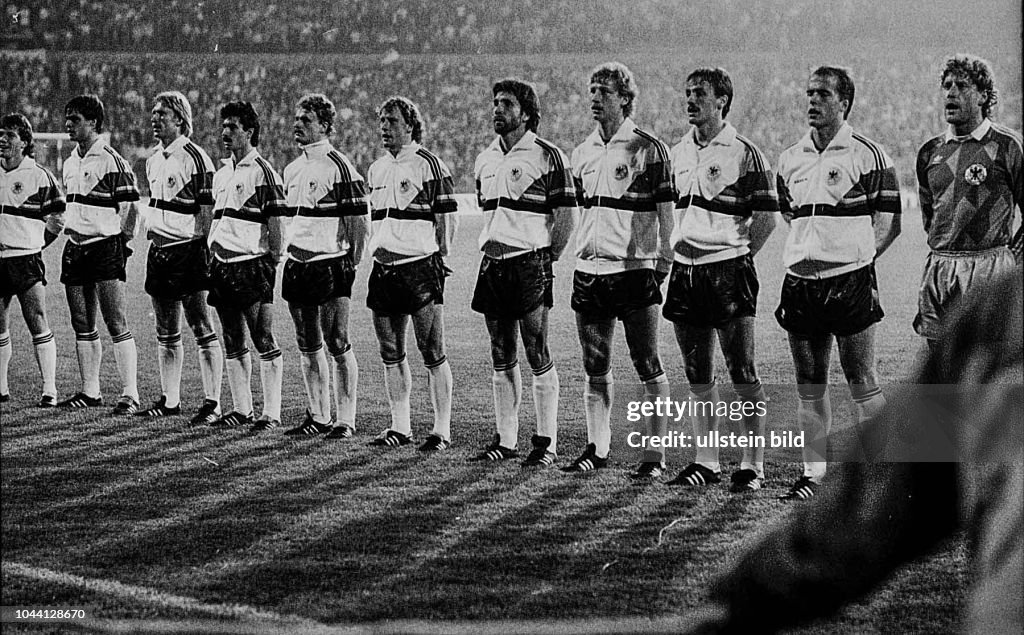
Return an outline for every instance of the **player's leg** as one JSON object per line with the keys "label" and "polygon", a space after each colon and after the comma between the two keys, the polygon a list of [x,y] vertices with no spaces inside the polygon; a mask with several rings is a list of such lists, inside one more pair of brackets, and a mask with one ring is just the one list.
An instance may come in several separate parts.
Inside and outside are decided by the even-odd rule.
{"label": "player's leg", "polygon": [[181,339],[181,322],[182,306],[179,300],[151,296],[156,323],[157,341],[157,358],[161,389],[161,397],[151,408],[140,411],[136,415],[154,417],[180,413],[180,388],[183,364],[183,349]]}
{"label": "player's leg", "polygon": [[102,346],[97,329],[98,305],[95,287],[91,284],[80,285],[72,284],[65,284],[65,291],[68,304],[71,324],[76,340],[76,354],[80,371],[81,387],[77,394],[62,401],[57,405],[64,407],[98,406],[102,403],[99,373],[102,359]]}
{"label": "player's leg", "polygon": [[10,337],[8,317],[8,308],[14,296],[6,295],[0,298],[0,403],[10,400],[10,390],[8,382],[9,365],[13,351]]}
{"label": "player's leg", "polygon": [[221,326],[224,341],[225,355],[225,367],[228,385],[232,400],[232,410],[210,424],[217,427],[245,425],[253,422],[253,397],[251,389],[252,359],[247,345],[245,319],[241,310],[226,303],[218,303],[216,309]]}
{"label": "player's leg", "polygon": [[114,410],[115,414],[128,415],[133,414],[138,409],[139,397],[137,383],[137,352],[135,340],[128,326],[126,311],[126,285],[124,281],[115,279],[97,281],[95,287],[100,309],[112,339],[116,364],[122,385],[122,393]]}
{"label": "player's leg", "polygon": [[[732,320],[718,330],[718,335],[727,368],[742,406],[743,431],[757,439],[765,439],[766,415],[764,408],[766,397],[758,376],[755,363],[755,317],[740,317]],[[760,489],[764,478],[764,447],[758,444],[743,448],[740,471],[732,475],[732,492],[742,492]]]}
{"label": "player's leg", "polygon": [[836,337],[840,360],[853,399],[858,425],[879,413],[885,405],[886,401],[877,379],[875,355],[875,339],[876,325],[873,324],[860,332],[852,335]]}
{"label": "player's leg", "polygon": [[253,432],[258,432],[276,427],[280,423],[281,415],[283,371],[283,360],[282,353],[276,342],[273,330],[273,303],[260,301],[248,306],[243,312],[249,333],[260,359],[260,374],[263,399],[263,409],[254,426]]}
{"label": "player's leg", "polygon": [[55,383],[56,365],[56,346],[54,338],[49,326],[46,311],[45,287],[40,281],[18,295],[26,326],[31,334],[35,356],[42,380],[42,395],[38,405],[42,407],[49,407],[55,405],[57,392]]}
{"label": "player's leg", "polygon": [[285,432],[291,435],[327,432],[331,424],[331,415],[330,372],[322,334],[320,307],[301,304],[293,301],[288,301],[288,308],[295,329],[297,343],[300,354],[300,369],[303,379],[307,397],[307,416],[301,424]]}
{"label": "player's leg", "polygon": [[[644,387],[644,399],[653,403],[666,403],[670,398],[670,389],[668,379],[661,365],[658,347],[658,327],[660,316],[660,295],[658,303],[633,311],[622,317],[626,342],[632,362]],[[644,451],[641,464],[637,471],[632,474],[633,478],[648,479],[660,477],[665,469],[665,447],[647,447]],[[656,408],[654,414],[645,418],[645,433],[649,438],[658,437],[664,438],[668,432],[667,414],[663,408]]]}
{"label": "player's leg", "polygon": [[518,320],[486,316],[486,325],[490,340],[490,349],[493,372],[492,377],[492,390],[495,410],[496,430],[496,439],[475,459],[484,460],[494,460],[513,457],[517,455],[519,421],[518,417],[522,393],[522,380],[518,360]]}
{"label": "player's leg", "polygon": [[437,439],[428,439],[420,449],[424,451],[444,450],[451,445],[451,422],[453,379],[450,365],[446,356],[444,336],[444,318],[443,305],[431,302],[412,315],[413,329],[417,344],[427,370],[428,387],[434,414],[434,421],[431,435]]}
{"label": "player's leg", "polygon": [[828,374],[833,336],[829,334],[820,334],[808,337],[798,337],[790,332],[789,341],[795,368],[799,401],[797,409],[797,421],[804,434],[803,462],[804,466],[803,477],[818,485],[826,473],[827,437],[831,428],[832,416],[828,387]]}
{"label": "player's leg", "polygon": [[197,345],[201,380],[205,401],[191,421],[192,425],[208,424],[220,417],[221,386],[224,373],[224,352],[213,324],[207,302],[207,291],[199,290],[186,296],[182,301],[185,319],[193,333]]}
{"label": "player's leg", "polygon": [[[707,443],[696,443],[699,438],[707,439],[710,433],[718,430],[717,403],[721,401],[714,371],[714,360],[715,328],[708,326],[691,324],[682,320],[673,322],[676,339],[684,361],[684,369],[690,388],[690,403],[699,405],[692,408],[689,414],[696,450],[694,462],[685,467],[669,484],[698,487],[719,482],[721,478],[718,449]],[[671,294],[669,301],[673,301]]]}
{"label": "player's leg", "polygon": [[[583,396],[588,445],[583,455],[567,467],[587,465],[596,468],[604,467],[609,455],[611,439],[610,412],[614,397],[614,384],[611,366],[611,357],[616,319],[612,316],[598,316],[576,311],[577,331],[582,351],[584,369],[587,379]],[[589,471],[586,469],[573,469],[570,471]]]}
{"label": "player's leg", "polygon": [[550,306],[542,304],[519,319],[519,328],[528,362],[533,375],[532,388],[536,417],[536,433],[531,440],[532,447],[539,452],[550,452],[553,458],[557,453],[557,423],[560,382],[548,345],[549,316]]}
{"label": "player's leg", "polygon": [[406,445],[411,439],[410,401],[411,389],[411,373],[407,358],[405,339],[409,316],[402,314],[391,315],[374,312],[373,318],[374,326],[378,341],[380,354],[384,367],[384,380],[391,416],[391,427],[373,441],[378,445]]}
{"label": "player's leg", "polygon": [[[350,297],[340,297],[330,299],[320,306],[319,312],[322,330],[328,352],[332,359],[332,381],[334,388],[337,424],[345,426],[354,432],[357,403],[358,375],[359,371],[356,357],[349,338]],[[327,390],[327,401],[326,408],[330,408],[331,393],[329,384]]]}

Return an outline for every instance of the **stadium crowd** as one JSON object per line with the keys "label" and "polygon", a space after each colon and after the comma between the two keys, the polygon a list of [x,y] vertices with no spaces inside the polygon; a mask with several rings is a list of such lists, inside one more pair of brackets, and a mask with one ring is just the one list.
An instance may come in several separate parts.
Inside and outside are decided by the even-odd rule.
{"label": "stadium crowd", "polygon": [[[512,73],[537,84],[541,96],[541,134],[563,147],[574,147],[592,128],[585,92],[586,71],[601,59],[594,56],[520,56],[515,59],[463,55],[375,56],[287,56],[75,53],[0,53],[0,110],[24,112],[41,132],[63,131],[62,105],[70,95],[95,92],[105,102],[112,141],[140,175],[155,143],[148,123],[152,96],[169,87],[183,90],[196,112],[194,141],[219,157],[217,108],[229,100],[243,99],[255,103],[266,130],[260,149],[272,164],[283,166],[298,154],[290,132],[295,99],[306,92],[323,89],[339,106],[339,124],[333,140],[358,166],[366,167],[381,153],[374,110],[390,94],[404,94],[420,104],[426,120],[425,141],[452,169],[457,191],[472,192],[472,158],[491,139],[489,87],[494,80]],[[678,140],[687,128],[683,103],[684,71],[695,63],[721,64],[732,73],[738,94],[729,119],[764,149],[771,162],[806,129],[801,107],[807,70],[818,61],[783,55],[751,59],[738,53],[703,59],[707,54],[623,56],[639,78],[639,93],[636,120],[665,140]],[[914,184],[914,159],[918,146],[942,125],[939,100],[921,97],[939,94],[938,81],[943,53],[924,51],[884,60],[874,52],[868,51],[838,60],[852,68],[858,86],[852,123],[883,143],[894,158],[901,183]],[[1002,93],[995,119],[1019,130],[1021,103],[1019,68],[994,60]],[[42,162],[53,165],[55,157],[40,156]],[[53,149],[39,143],[40,154]]]}
{"label": "stadium crowd", "polygon": [[477,0],[438,3],[425,0],[346,1],[326,3],[310,0],[243,5],[225,0],[104,1],[92,0],[63,0],[56,2],[13,1],[5,5],[7,40],[16,47],[79,50],[378,53],[394,50],[400,53],[530,53],[602,51],[624,42],[667,47],[692,40],[709,38],[723,46],[783,48],[839,31],[862,33],[869,38],[898,33],[903,37],[924,31],[930,25],[940,26],[945,15],[926,0],[903,1],[900,13],[868,0],[845,2],[824,13],[815,0],[773,0],[755,3],[723,0],[711,11],[697,5],[666,0],[643,0],[632,3],[598,0],[587,3],[587,10],[566,10],[563,4],[533,0],[498,4]]}

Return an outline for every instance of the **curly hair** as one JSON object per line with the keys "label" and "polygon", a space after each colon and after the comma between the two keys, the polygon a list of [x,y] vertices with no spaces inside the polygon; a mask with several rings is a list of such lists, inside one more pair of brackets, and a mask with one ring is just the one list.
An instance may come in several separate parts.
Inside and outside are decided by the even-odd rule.
{"label": "curly hair", "polygon": [[940,85],[949,75],[966,77],[975,87],[978,91],[986,94],[986,98],[981,105],[983,117],[987,118],[998,102],[998,91],[994,85],[994,79],[990,63],[982,58],[967,54],[959,54],[947,60],[943,69],[940,80]]}
{"label": "curly hair", "polygon": [[34,157],[34,138],[32,126],[28,119],[22,113],[14,112],[3,116],[0,120],[0,128],[14,130],[25,145],[21,153],[27,157]]}
{"label": "curly hair", "polygon": [[495,83],[492,88],[492,97],[501,92],[507,92],[515,96],[523,113],[527,115],[528,120],[525,126],[528,131],[536,132],[539,126],[540,116],[539,98],[535,86],[531,83],[514,78],[506,78]]}
{"label": "curly hair", "polygon": [[298,108],[309,111],[315,114],[319,123],[326,126],[326,134],[329,135],[334,131],[334,122],[336,115],[336,108],[332,101],[324,94],[314,93],[303,96],[297,104]]}
{"label": "curly hair", "polygon": [[395,109],[400,113],[406,124],[410,126],[411,130],[411,140],[417,143],[421,143],[424,127],[423,118],[417,105],[408,98],[401,96],[391,96],[384,101],[377,110],[377,117],[383,116],[384,112],[390,109]]}

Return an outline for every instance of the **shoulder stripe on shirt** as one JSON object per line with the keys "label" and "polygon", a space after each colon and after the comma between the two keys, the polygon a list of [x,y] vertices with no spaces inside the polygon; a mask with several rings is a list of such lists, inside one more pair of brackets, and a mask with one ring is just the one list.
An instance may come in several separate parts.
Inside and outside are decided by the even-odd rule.
{"label": "shoulder stripe on shirt", "polygon": [[274,177],[273,170],[267,161],[261,157],[255,157],[255,163],[262,169],[267,186],[274,186],[279,185]]}
{"label": "shoulder stripe on shirt", "polygon": [[755,166],[758,172],[765,172],[764,160],[759,150],[747,139],[737,133],[736,137],[747,149],[748,154],[752,157]]}
{"label": "shoulder stripe on shirt", "polygon": [[191,141],[183,146],[185,151],[192,159],[195,165],[196,170],[195,174],[202,175],[207,171],[201,154],[196,146]]}
{"label": "shoulder stripe on shirt", "polygon": [[874,142],[864,137],[857,133],[853,133],[852,137],[869,148],[874,156],[875,162],[875,169],[880,171],[885,169],[885,164],[882,152]]}
{"label": "shoulder stripe on shirt", "polygon": [[352,181],[351,173],[340,153],[336,150],[330,150],[326,156],[337,166],[339,170],[342,182],[348,183]]}
{"label": "shoulder stripe on shirt", "polygon": [[416,152],[416,154],[426,160],[431,169],[434,179],[440,181],[443,177],[438,158],[424,148],[419,148]]}
{"label": "shoulder stripe on shirt", "polygon": [[545,150],[551,157],[556,169],[560,172],[565,171],[564,162],[562,161],[561,154],[557,147],[539,137],[535,139],[536,144]]}
{"label": "shoulder stripe on shirt", "polygon": [[669,154],[667,146],[663,142],[653,135],[637,127],[632,131],[638,136],[647,140],[654,145],[659,155],[660,162],[668,164],[669,160]]}
{"label": "shoulder stripe on shirt", "polygon": [[104,146],[104,151],[111,155],[115,162],[120,172],[131,172],[127,165],[123,158],[118,155],[113,149],[108,146]]}

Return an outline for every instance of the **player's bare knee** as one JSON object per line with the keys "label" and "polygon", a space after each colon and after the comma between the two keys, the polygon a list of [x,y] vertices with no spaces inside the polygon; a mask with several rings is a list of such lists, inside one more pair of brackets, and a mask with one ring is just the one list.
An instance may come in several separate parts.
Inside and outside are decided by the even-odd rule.
{"label": "player's bare knee", "polygon": [[641,381],[646,382],[648,378],[653,378],[664,374],[659,357],[655,355],[650,357],[640,358],[641,359],[633,358],[633,365]]}
{"label": "player's bare knee", "polygon": [[266,332],[252,333],[253,344],[259,353],[263,354],[271,352],[278,348],[276,341],[272,333]]}

